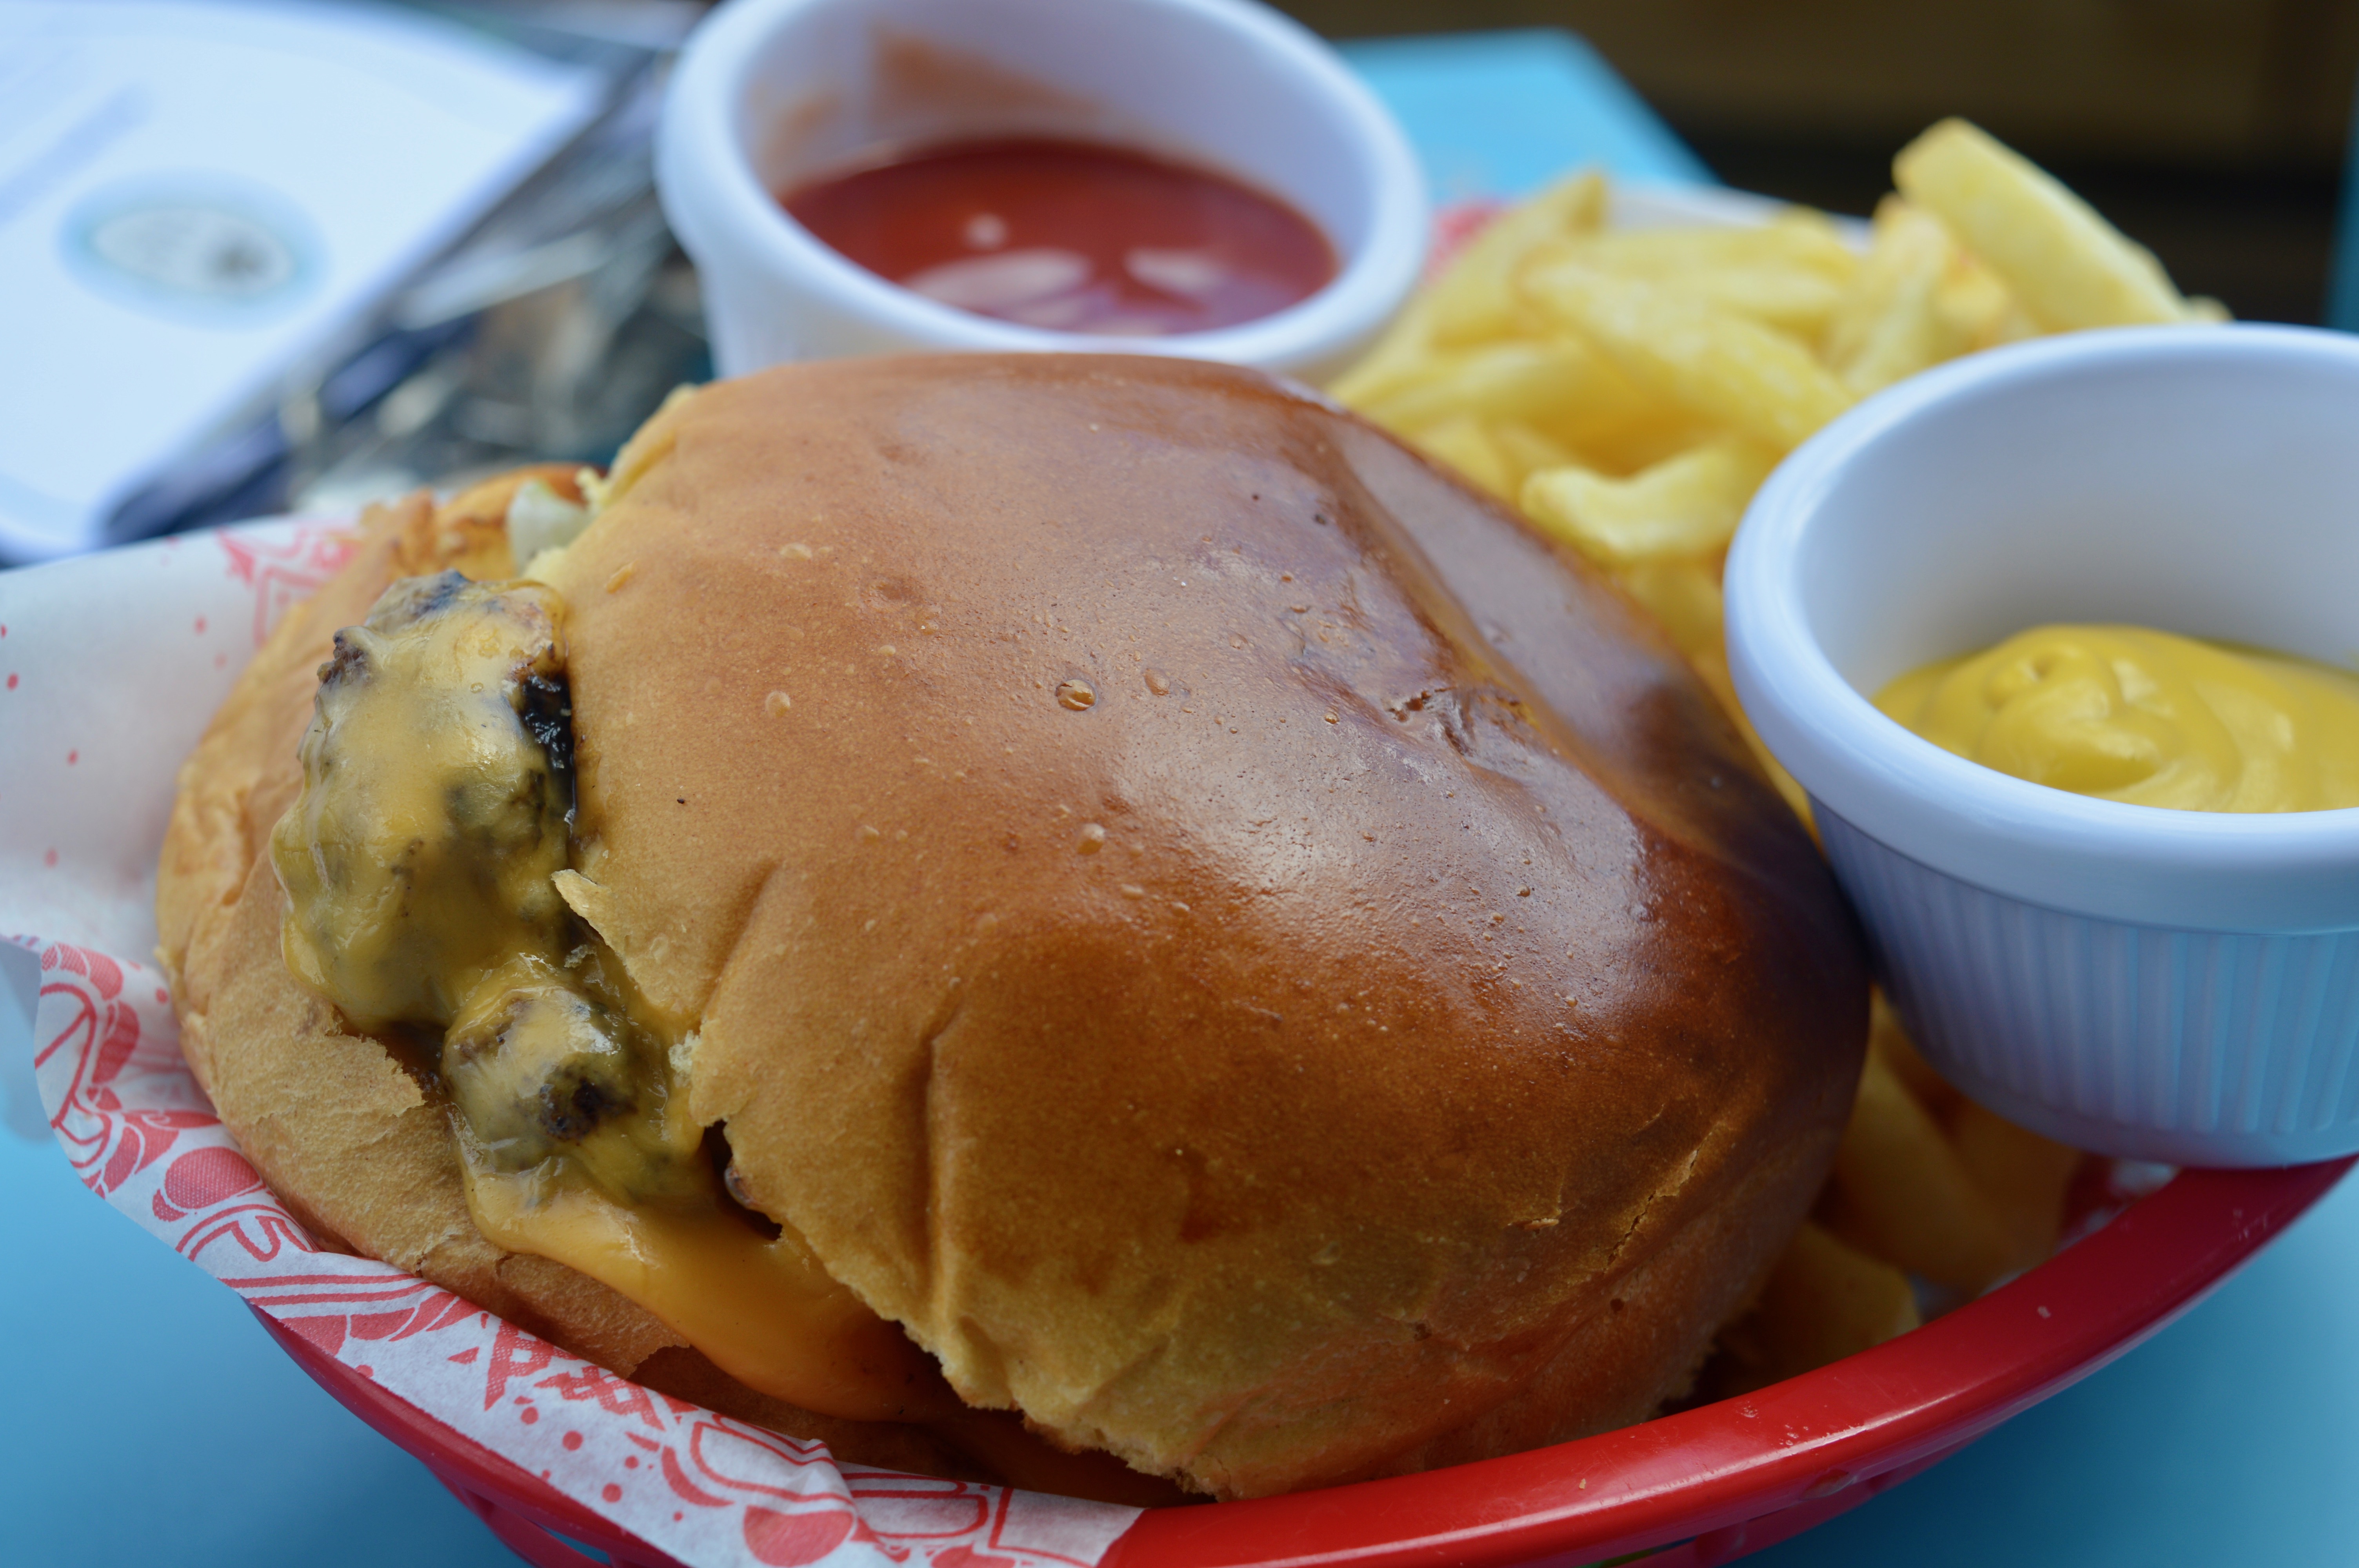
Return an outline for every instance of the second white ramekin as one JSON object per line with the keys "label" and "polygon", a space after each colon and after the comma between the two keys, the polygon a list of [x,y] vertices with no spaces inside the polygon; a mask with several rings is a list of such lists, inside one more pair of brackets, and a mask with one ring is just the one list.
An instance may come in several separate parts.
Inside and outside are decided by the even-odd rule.
{"label": "second white ramekin", "polygon": [[1766,743],[1810,793],[1828,855],[1863,917],[1881,974],[1922,1049],[1962,1089],[2007,1117],[2070,1143],[2119,1155],[2188,1164],[2283,1164],[2359,1152],[2359,809],[2272,815],[2184,813],[2088,798],[2017,780],[1951,754],[1882,716],[1868,697],[1898,674],[2046,622],[2125,622],[2352,665],[2359,642],[2359,338],[2288,327],[2193,327],[2079,333],[1980,354],[1918,377],[1858,406],[1800,448],[1760,491],[1730,552],[1725,584],[1729,660],[1739,696]]}

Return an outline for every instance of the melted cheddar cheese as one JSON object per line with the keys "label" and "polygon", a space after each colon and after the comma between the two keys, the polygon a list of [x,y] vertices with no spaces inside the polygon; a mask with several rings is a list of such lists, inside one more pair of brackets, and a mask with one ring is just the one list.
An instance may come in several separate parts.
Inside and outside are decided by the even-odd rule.
{"label": "melted cheddar cheese", "polygon": [[531,580],[480,585],[449,573],[395,585],[361,626],[340,632],[301,750],[305,788],[272,835],[273,862],[290,896],[283,943],[289,968],[363,1032],[440,1032],[436,1062],[455,1114],[471,1213],[495,1244],[564,1262],[636,1301],[747,1386],[820,1413],[857,1419],[919,1420],[961,1411],[931,1359],[825,1271],[803,1240],[734,1205],[671,1078],[674,1045],[604,944],[565,906],[551,880],[571,864],[570,733],[559,596]]}

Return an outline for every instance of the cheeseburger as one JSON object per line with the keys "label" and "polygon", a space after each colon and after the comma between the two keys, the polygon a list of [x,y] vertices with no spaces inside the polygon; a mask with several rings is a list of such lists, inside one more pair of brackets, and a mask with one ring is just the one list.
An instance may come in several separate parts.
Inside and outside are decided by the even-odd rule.
{"label": "cheeseburger", "polygon": [[408,1269],[619,1372],[874,1464],[1124,1499],[1248,1497],[1493,1455],[1641,1420],[1686,1389],[1721,1325],[1745,1306],[1825,1175],[1860,1065],[1867,987],[1856,933],[1811,842],[1654,624],[1578,562],[1367,424],[1257,373],[1160,359],[1023,356],[847,361],[794,366],[675,397],[597,481],[548,469],[375,513],[347,568],[279,627],[185,767],[160,873],[162,945],[193,1067],[249,1154],[317,1236]]}

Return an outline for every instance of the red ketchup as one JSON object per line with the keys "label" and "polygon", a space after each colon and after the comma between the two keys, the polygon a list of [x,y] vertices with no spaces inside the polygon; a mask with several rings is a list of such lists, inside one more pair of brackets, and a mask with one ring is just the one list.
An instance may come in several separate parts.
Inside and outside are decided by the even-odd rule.
{"label": "red ketchup", "polygon": [[1254,320],[1302,300],[1334,277],[1336,255],[1325,237],[1307,218],[1275,199],[1216,173],[1113,146],[1044,138],[1010,139],[940,144],[792,189],[782,199],[787,211],[830,247],[884,278],[955,308],[1027,326],[1079,333],[1154,336],[1208,330]]}

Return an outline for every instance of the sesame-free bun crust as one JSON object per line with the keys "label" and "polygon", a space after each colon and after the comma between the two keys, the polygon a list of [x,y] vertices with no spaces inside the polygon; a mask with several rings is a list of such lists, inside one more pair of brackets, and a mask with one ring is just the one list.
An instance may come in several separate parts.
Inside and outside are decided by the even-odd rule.
{"label": "sesame-free bun crust", "polygon": [[1579,563],[1364,422],[1252,373],[1155,359],[1028,356],[851,361],[788,367],[699,392],[637,440],[608,509],[548,573],[565,597],[582,805],[572,902],[681,1029],[692,1029],[691,1112],[724,1129],[750,1200],[807,1238],[829,1270],[938,1357],[960,1394],[1206,1492],[1240,1497],[1507,1451],[1642,1419],[1686,1384],[1718,1326],[1746,1301],[1815,1192],[1847,1111],[1865,1031],[1866,983],[1858,940],[1821,860],[1658,629]]}

